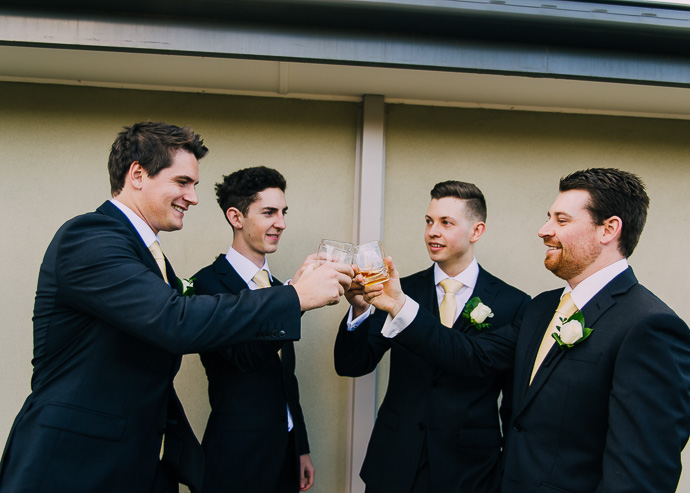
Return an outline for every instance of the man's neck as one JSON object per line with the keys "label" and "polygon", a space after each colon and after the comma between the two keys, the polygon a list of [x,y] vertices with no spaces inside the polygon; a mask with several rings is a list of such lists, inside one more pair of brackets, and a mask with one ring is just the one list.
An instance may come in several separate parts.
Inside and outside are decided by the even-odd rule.
{"label": "man's neck", "polygon": [[469,254],[457,259],[450,259],[442,263],[438,263],[440,269],[446,274],[450,277],[455,277],[465,270],[471,263],[474,257],[473,254]]}
{"label": "man's neck", "polygon": [[265,254],[260,254],[249,249],[242,243],[237,242],[233,241],[232,248],[240,254],[249,260],[255,265],[259,268],[263,267],[265,263]]}
{"label": "man's neck", "polygon": [[575,277],[567,280],[569,286],[573,289],[579,284],[591,276],[617,262],[625,258],[618,250],[607,255],[601,255],[586,269],[581,273]]}

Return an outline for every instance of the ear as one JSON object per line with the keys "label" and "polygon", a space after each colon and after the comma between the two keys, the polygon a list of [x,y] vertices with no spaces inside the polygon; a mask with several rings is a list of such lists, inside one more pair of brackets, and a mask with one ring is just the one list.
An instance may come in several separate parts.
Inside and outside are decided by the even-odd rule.
{"label": "ear", "polygon": [[226,210],[226,217],[233,228],[234,229],[242,229],[243,225],[244,216],[236,207],[231,207]]}
{"label": "ear", "polygon": [[480,221],[475,223],[472,226],[472,234],[470,238],[470,243],[473,243],[479,240],[486,228],[484,221]]}
{"label": "ear", "polygon": [[131,165],[127,174],[127,179],[131,184],[134,189],[140,190],[143,185],[143,178],[148,175],[145,170],[138,161],[134,161]]}
{"label": "ear", "polygon": [[602,228],[602,234],[600,242],[604,245],[606,245],[614,241],[618,243],[622,232],[623,224],[622,219],[617,216],[612,216],[603,221]]}

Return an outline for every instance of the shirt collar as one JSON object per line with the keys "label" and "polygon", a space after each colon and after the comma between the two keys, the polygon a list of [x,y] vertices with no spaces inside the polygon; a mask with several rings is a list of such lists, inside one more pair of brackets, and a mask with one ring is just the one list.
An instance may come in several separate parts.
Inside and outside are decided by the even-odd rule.
{"label": "shirt collar", "polygon": [[267,260],[265,257],[263,266],[259,268],[250,260],[238,252],[231,246],[226,255],[226,259],[244,281],[249,285],[252,281],[253,278],[259,270],[263,269],[268,272],[269,280],[273,282],[273,279],[268,264]]}
{"label": "shirt collar", "polygon": [[111,197],[110,202],[120,210],[127,218],[136,230],[147,248],[156,241],[160,242],[159,238],[145,221],[128,207],[121,202]]}
{"label": "shirt collar", "polygon": [[573,302],[580,311],[591,299],[613,279],[628,268],[628,264],[627,259],[623,258],[589,276],[578,284],[574,289],[567,285],[564,290],[562,296],[570,291]]}
{"label": "shirt collar", "polygon": [[[472,261],[465,270],[453,278],[472,290],[474,290],[477,280],[479,272],[479,268],[478,263],[475,257],[473,257]],[[438,263],[434,263],[434,281],[437,287],[442,280],[450,277],[439,267]]]}

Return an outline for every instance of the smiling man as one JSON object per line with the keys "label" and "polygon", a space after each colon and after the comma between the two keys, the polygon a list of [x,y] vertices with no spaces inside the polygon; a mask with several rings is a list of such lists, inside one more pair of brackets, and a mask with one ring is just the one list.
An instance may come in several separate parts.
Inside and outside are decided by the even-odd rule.
{"label": "smiling man", "polygon": [[503,493],[546,492],[601,493],[634,492],[674,493],[681,473],[681,454],[690,433],[690,329],[671,309],[638,282],[627,260],[637,245],[646,220],[649,200],[643,184],[636,175],[615,169],[597,168],[572,173],[560,181],[560,192],[547,214],[547,220],[538,233],[547,248],[544,265],[567,284],[564,288],[542,293],[528,304],[522,322],[471,339],[432,324],[433,316],[402,291],[391,261],[391,280],[382,287],[367,288],[366,298],[391,314],[390,324],[382,331],[406,349],[437,361],[446,369],[472,382],[472,375],[484,375],[514,367],[514,395],[512,420],[506,446],[502,487]]}
{"label": "smiling man", "polygon": [[[368,493],[436,493],[457,492],[490,493],[498,492],[500,483],[500,462],[503,439],[499,416],[498,396],[504,392],[499,414],[506,426],[510,418],[512,378],[509,371],[470,381],[461,381],[441,368],[437,362],[414,354],[380,334],[387,315],[382,310],[367,318],[370,306],[365,302],[359,289],[352,289],[345,295],[352,306],[351,312],[341,324],[335,344],[335,366],[339,375],[359,377],[374,370],[386,351],[392,351],[388,388],[374,427],[361,473]],[[483,194],[474,184],[447,180],[434,186],[425,219],[424,240],[433,266],[401,280],[404,291],[434,316],[432,324],[443,324],[446,331],[463,333],[472,338],[518,319],[529,300],[528,296],[484,270],[474,256],[475,245],[485,231],[486,203]],[[474,323],[461,315],[463,311],[469,312],[470,300],[479,300],[493,311],[493,317]]]}
{"label": "smiling man", "polygon": [[0,465],[0,492],[177,492],[180,481],[199,492],[203,474],[203,454],[172,386],[183,354],[224,349],[232,344],[254,340],[282,341],[300,339],[300,312],[337,301],[354,273],[349,266],[331,265],[298,273],[294,285],[236,295],[182,297],[174,271],[160,249],[158,232],[181,230],[185,212],[198,202],[195,187],[199,180],[199,161],[208,151],[201,138],[190,129],[158,122],[144,122],[124,128],[112,146],[108,164],[112,197],[95,211],[71,219],[60,228],[49,245],[40,269],[34,309],[34,341],[32,391],[13,424]]}
{"label": "smiling man", "polygon": [[[206,458],[206,466],[203,493],[236,491],[246,493],[294,493],[308,490],[314,482],[314,467],[310,458],[306,427],[299,399],[298,383],[295,374],[295,351],[292,341],[272,343],[247,343],[216,352],[201,353],[209,382],[209,399],[212,408],[202,443]],[[275,252],[286,225],[287,204],[285,196],[286,180],[277,170],[261,166],[243,169],[226,176],[215,186],[218,203],[233,231],[233,241],[226,255],[222,254],[211,264],[194,275],[196,294],[238,293],[282,284],[272,277],[266,255]]]}

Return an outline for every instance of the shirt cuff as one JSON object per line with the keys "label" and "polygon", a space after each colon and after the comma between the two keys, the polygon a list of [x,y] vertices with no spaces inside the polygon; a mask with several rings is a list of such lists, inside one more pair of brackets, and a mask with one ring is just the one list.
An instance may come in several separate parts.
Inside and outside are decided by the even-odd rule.
{"label": "shirt cuff", "polygon": [[393,338],[410,325],[418,313],[419,307],[418,303],[406,295],[406,301],[402,308],[394,319],[389,313],[381,332],[383,336],[389,338]]}
{"label": "shirt cuff", "polygon": [[374,312],[375,308],[372,306],[361,315],[353,320],[353,309],[351,306],[348,312],[348,319],[346,323],[347,325],[347,331],[353,331],[360,325]]}

